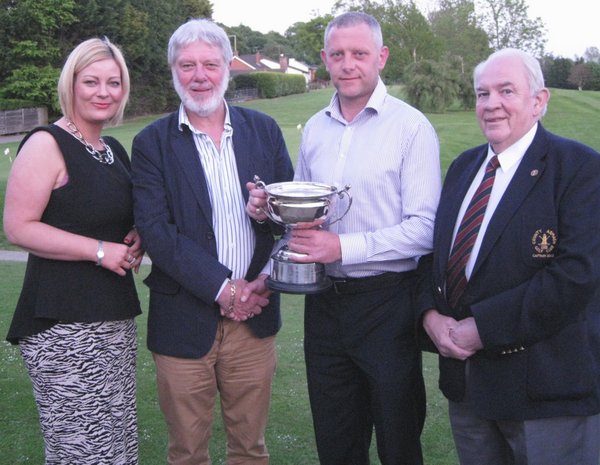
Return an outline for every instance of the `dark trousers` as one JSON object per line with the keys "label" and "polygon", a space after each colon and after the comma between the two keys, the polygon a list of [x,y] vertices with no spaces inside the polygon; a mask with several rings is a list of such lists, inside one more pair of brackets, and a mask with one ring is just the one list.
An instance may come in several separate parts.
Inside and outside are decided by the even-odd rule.
{"label": "dark trousers", "polygon": [[598,465],[600,458],[600,414],[584,417],[578,416],[546,418],[520,421],[502,421],[480,418],[466,402],[449,402],[449,414],[460,465]]}
{"label": "dark trousers", "polygon": [[339,294],[334,287],[325,293],[305,296],[305,352],[309,393],[318,453],[321,465],[369,465],[369,449],[374,426],[378,453],[382,465],[418,465],[423,463],[420,441],[425,415],[425,393],[421,367],[421,353],[415,340],[414,317],[411,300],[412,273],[398,274],[395,284],[353,293],[353,285],[347,286]]}

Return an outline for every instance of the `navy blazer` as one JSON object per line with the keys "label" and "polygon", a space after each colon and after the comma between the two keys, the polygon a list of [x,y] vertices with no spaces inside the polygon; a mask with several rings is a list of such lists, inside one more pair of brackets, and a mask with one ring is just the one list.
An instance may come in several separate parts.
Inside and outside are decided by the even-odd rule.
{"label": "navy blazer", "polygon": [[[488,144],[466,151],[452,163],[445,179],[435,225],[433,263],[426,259],[419,268],[430,271],[420,292],[419,312],[433,308],[458,320],[471,316],[475,318],[484,348],[469,359],[468,397],[476,412],[486,418],[516,420],[571,415],[590,415],[600,412],[600,317],[600,155],[590,148],[547,132],[540,124],[535,137],[491,219],[464,295],[456,309],[450,308],[443,291],[453,233],[461,203],[487,153]],[[440,356],[440,387],[448,399],[461,402],[465,394],[465,362]]]}
{"label": "navy blazer", "polygon": [[[184,358],[197,358],[203,356],[212,348],[220,315],[219,308],[214,299],[223,283],[232,272],[218,261],[215,235],[212,222],[212,209],[204,173],[191,131],[188,127],[178,128],[178,112],[174,112],[143,129],[134,139],[132,150],[132,173],[135,221],[145,249],[152,260],[151,272],[144,282],[151,288],[148,321],[148,348],[155,353]],[[253,110],[230,106],[229,110],[233,132],[233,143],[241,190],[247,202],[248,194],[245,184],[257,174],[266,184],[293,180],[293,168],[280,128],[271,117]],[[256,278],[269,259],[274,241],[275,226],[269,222],[261,224],[251,220],[256,236],[256,246],[246,278],[250,281]],[[246,322],[258,338],[276,334],[281,325],[278,293],[273,295],[262,313]]]}

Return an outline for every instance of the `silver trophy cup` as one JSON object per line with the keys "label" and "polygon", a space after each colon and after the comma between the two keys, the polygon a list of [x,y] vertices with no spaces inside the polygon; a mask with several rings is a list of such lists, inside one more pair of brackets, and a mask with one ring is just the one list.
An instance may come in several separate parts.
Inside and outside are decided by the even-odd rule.
{"label": "silver trophy cup", "polygon": [[[283,182],[266,185],[255,175],[254,181],[257,187],[265,190],[267,194],[266,214],[272,221],[283,226],[288,230],[295,227],[299,223],[308,223],[318,220],[325,220],[326,224],[330,225],[342,219],[348,211],[352,203],[352,198],[348,192],[351,186],[346,186],[341,190],[325,184],[310,182]],[[271,256],[272,271],[267,283],[270,290],[293,294],[310,294],[322,292],[331,286],[331,280],[326,276],[324,263],[296,263],[290,259],[295,256],[302,256],[303,254],[291,251],[285,244]],[[330,213],[335,202],[344,196],[348,196],[348,206],[342,215],[337,218],[331,218]]]}

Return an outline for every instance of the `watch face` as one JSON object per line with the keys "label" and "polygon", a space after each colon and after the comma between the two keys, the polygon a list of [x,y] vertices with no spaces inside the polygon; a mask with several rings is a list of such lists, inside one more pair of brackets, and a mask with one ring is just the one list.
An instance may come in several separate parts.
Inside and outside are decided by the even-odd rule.
{"label": "watch face", "polygon": [[102,258],[103,260],[104,254],[103,245],[102,241],[99,241],[98,245],[97,254],[96,252],[97,260],[97,264],[100,265]]}

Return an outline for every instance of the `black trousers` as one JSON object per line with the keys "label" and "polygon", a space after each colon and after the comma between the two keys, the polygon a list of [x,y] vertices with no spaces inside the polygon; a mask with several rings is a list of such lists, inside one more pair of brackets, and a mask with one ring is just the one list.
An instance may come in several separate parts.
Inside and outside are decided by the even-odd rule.
{"label": "black trousers", "polygon": [[322,294],[307,295],[305,302],[305,354],[309,393],[318,453],[321,465],[369,465],[369,450],[373,429],[375,428],[378,454],[382,465],[418,465],[423,463],[420,441],[425,415],[425,392],[422,374],[421,353],[415,338],[415,321],[410,290],[414,280],[413,273],[401,273],[379,286],[376,280],[365,287],[361,280],[335,287]]}

